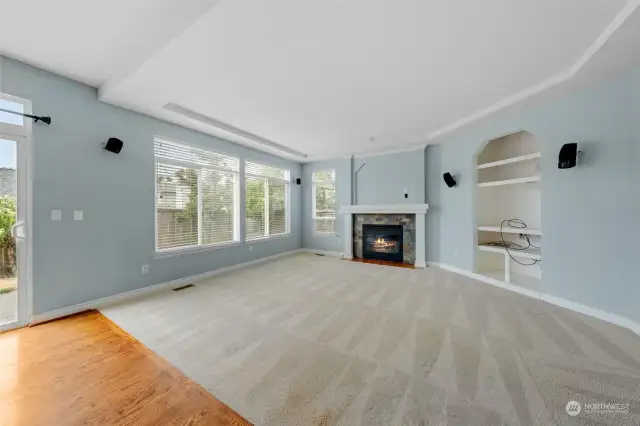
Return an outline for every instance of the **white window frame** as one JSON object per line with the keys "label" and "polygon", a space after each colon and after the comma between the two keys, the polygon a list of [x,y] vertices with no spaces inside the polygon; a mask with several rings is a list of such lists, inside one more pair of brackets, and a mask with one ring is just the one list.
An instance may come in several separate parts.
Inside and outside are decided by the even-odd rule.
{"label": "white window frame", "polygon": [[[256,161],[249,159],[243,162],[244,177],[243,182],[245,186],[243,193],[246,191],[246,177],[262,179],[266,182],[271,181],[279,182],[285,184],[285,232],[273,235],[269,235],[269,206],[268,185],[265,185],[264,201],[265,213],[265,235],[257,237],[246,237],[246,212],[244,217],[245,223],[245,242],[249,243],[267,240],[277,239],[290,236],[291,232],[290,224],[291,212],[290,196],[291,192],[291,172],[289,169],[276,165],[260,161]],[[282,179],[261,175],[246,172],[246,163],[249,162],[270,167],[281,169],[285,171],[286,178]],[[246,193],[243,202],[246,210]]]}
{"label": "white window frame", "polygon": [[[314,233],[323,236],[328,236],[337,235],[336,226],[337,212],[337,208],[333,219],[334,223],[334,232],[328,232],[318,231],[316,228],[316,220],[322,219],[323,220],[327,220],[326,216],[322,218],[316,216],[317,208],[316,202],[317,184],[325,184],[329,183],[334,185],[334,190],[336,187],[336,169],[325,169],[321,170],[316,170],[312,171],[312,217],[314,222],[313,225]],[[335,177],[332,179],[326,179],[316,180],[315,175],[318,173],[330,173]]]}
{"label": "white window frame", "polygon": [[[154,231],[155,257],[160,258],[170,257],[213,250],[241,245],[239,228],[240,224],[240,160],[238,157],[221,152],[208,149],[195,145],[158,135],[155,135],[153,144],[154,150],[154,165],[153,169],[154,177]],[[158,246],[158,197],[157,164],[163,164],[180,167],[185,167],[197,170],[198,186],[198,244],[160,249]],[[202,169],[213,170],[236,175],[234,190],[234,218],[233,241],[221,243],[201,244],[202,238],[201,195],[201,186],[200,182]],[[227,169],[211,166],[205,166],[185,160],[176,160],[163,158],[159,159],[155,154],[155,144],[156,140],[161,140],[195,148],[231,157],[238,161],[238,171],[232,171]]]}
{"label": "white window frame", "polygon": [[[14,140],[18,145],[16,150],[21,150],[18,160],[18,173],[22,173],[22,184],[17,189],[23,204],[19,207],[24,208],[26,221],[23,226],[26,232],[26,250],[17,253],[20,258],[16,260],[19,262],[18,280],[18,316],[16,321],[0,326],[0,333],[27,325],[33,318],[33,230],[33,178],[34,172],[32,119],[24,117],[22,126],[5,123],[0,123],[0,138],[3,136],[9,140]],[[24,114],[33,114],[32,101],[0,92],[0,99],[22,104]],[[2,64],[2,57],[0,57],[0,69]]]}
{"label": "white window frame", "polygon": [[[32,132],[32,118],[23,117],[23,126],[1,122],[0,125],[0,132],[7,135],[21,136],[27,138],[31,138]],[[23,114],[33,114],[31,101],[21,98],[0,92],[0,100],[7,101],[23,105]]]}

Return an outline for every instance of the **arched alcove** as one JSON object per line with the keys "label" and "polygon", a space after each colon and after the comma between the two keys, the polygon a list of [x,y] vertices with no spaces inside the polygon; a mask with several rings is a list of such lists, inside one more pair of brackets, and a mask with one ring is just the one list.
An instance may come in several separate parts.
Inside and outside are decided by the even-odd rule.
{"label": "arched alcove", "polygon": [[491,140],[481,149],[476,158],[477,176],[475,211],[477,230],[475,261],[475,268],[477,273],[530,291],[539,292],[542,267],[541,197],[540,150],[535,137],[529,132],[521,131]]}

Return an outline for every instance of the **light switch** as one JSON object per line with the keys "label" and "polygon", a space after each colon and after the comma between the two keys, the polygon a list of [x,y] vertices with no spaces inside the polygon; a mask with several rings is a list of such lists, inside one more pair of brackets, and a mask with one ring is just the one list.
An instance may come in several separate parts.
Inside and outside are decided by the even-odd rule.
{"label": "light switch", "polygon": [[62,219],[62,211],[60,210],[52,210],[51,213],[51,221],[61,221]]}
{"label": "light switch", "polygon": [[81,210],[74,210],[74,220],[77,221],[82,221],[83,219],[83,211]]}

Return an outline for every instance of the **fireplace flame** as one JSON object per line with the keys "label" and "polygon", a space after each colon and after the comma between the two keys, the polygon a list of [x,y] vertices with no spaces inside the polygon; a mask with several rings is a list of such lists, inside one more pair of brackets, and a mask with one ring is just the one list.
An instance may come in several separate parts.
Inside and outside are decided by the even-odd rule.
{"label": "fireplace flame", "polygon": [[388,242],[383,238],[377,238],[373,244],[375,248],[385,248],[392,247],[395,245],[394,242]]}

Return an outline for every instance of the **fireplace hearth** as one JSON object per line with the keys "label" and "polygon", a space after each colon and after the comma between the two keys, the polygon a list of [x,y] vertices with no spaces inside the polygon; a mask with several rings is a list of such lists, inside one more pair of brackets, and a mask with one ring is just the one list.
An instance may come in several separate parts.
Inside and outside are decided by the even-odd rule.
{"label": "fireplace hearth", "polygon": [[403,263],[403,225],[375,224],[363,224],[363,247],[363,258],[368,259],[389,261]]}

